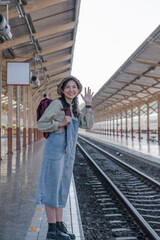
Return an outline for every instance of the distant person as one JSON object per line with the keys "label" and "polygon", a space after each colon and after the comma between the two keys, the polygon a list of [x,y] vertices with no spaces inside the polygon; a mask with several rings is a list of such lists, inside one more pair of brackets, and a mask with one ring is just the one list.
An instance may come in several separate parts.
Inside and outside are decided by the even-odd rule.
{"label": "distant person", "polygon": [[[69,232],[62,220],[63,213],[63,209],[66,205],[69,191],[75,157],[76,145],[78,131],[78,127],[86,129],[90,129],[93,125],[92,98],[93,94],[90,88],[85,89],[84,95],[80,94],[86,105],[84,116],[78,109],[78,101],[77,96],[82,92],[82,86],[79,80],[72,76],[68,77],[63,79],[58,86],[57,91],[61,97],[65,104],[65,108],[59,98],[53,101],[52,101],[42,116],[37,123],[38,129],[44,132],[51,132],[46,141],[43,153],[43,158],[39,183],[37,190],[36,199],[36,204],[44,204],[48,223],[48,227],[47,238],[59,240],[66,240],[75,239],[75,235]],[[70,110],[70,116],[66,116],[64,110],[68,109]],[[67,131],[65,131],[65,126],[67,126]]]}

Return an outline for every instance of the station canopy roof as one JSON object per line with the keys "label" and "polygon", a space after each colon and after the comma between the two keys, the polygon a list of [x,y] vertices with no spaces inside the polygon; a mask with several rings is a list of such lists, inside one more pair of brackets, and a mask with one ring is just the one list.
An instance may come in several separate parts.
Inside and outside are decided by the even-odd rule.
{"label": "station canopy roof", "polygon": [[[60,80],[66,76],[70,75],[72,66],[74,47],[78,22],[80,5],[80,0],[24,0],[20,1],[16,0],[11,0],[9,6],[9,24],[11,28],[11,32],[13,36],[11,40],[3,41],[0,42],[0,51],[2,52],[3,60],[2,92],[4,97],[7,95],[6,74],[6,61],[31,62],[31,70],[36,73],[39,72],[40,80],[40,87],[36,87],[32,82],[32,95],[35,97],[40,96],[44,90],[49,96],[53,98],[57,97],[56,88]],[[3,15],[7,18],[6,7],[1,5],[0,8]],[[14,99],[16,90],[14,87]]]}
{"label": "station canopy roof", "polygon": [[[134,108],[140,105],[144,105],[148,102],[155,102],[150,106],[154,112],[156,106],[158,105],[156,103],[160,93],[160,25],[155,30],[140,46],[126,61],[115,73],[101,88],[95,95],[93,99],[93,107],[95,111],[96,116],[103,116],[109,113],[114,113],[119,112],[122,110]],[[146,106],[143,110],[146,111]]]}

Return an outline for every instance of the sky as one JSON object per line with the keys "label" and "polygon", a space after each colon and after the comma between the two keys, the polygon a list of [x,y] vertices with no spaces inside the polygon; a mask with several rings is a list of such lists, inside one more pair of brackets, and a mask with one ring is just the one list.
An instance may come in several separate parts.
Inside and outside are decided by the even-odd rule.
{"label": "sky", "polygon": [[[81,82],[84,87],[90,87],[94,94],[99,90],[129,57],[143,42],[158,26],[160,23],[160,0],[111,0],[113,1],[105,0],[81,0],[80,13],[75,45],[72,69],[72,75],[76,76]],[[79,103],[83,102],[80,96]]]}

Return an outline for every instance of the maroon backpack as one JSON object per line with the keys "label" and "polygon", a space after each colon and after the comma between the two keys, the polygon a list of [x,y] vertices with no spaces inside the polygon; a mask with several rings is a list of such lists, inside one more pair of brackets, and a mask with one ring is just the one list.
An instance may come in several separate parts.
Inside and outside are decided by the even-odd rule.
{"label": "maroon backpack", "polygon": [[[42,100],[41,100],[38,106],[37,111],[37,121],[39,120],[49,105],[52,101],[54,101],[53,99],[45,98]],[[71,114],[70,109],[65,109],[67,110],[63,110],[65,111],[65,115],[67,116],[71,116]],[[43,132],[43,136],[47,139],[50,133],[51,132]],[[61,102],[64,108],[64,102],[62,98],[59,98],[59,99]],[[67,139],[67,127],[65,127],[66,137]]]}

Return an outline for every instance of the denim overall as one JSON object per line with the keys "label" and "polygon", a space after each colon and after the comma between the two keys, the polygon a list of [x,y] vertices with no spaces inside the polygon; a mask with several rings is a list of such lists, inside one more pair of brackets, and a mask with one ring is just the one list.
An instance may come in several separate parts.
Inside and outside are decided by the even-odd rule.
{"label": "denim overall", "polygon": [[67,146],[65,151],[65,132],[58,133],[52,132],[47,139],[44,147],[40,178],[36,196],[36,204],[42,204],[50,206],[54,208],[65,207],[69,191],[70,184],[73,170],[73,166],[75,158],[76,145],[77,139],[79,121],[72,119],[71,123],[67,127]]}

